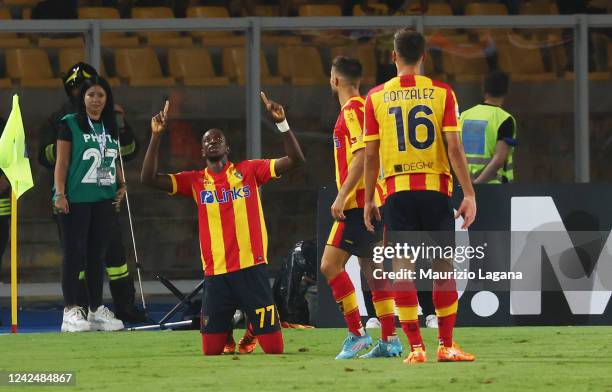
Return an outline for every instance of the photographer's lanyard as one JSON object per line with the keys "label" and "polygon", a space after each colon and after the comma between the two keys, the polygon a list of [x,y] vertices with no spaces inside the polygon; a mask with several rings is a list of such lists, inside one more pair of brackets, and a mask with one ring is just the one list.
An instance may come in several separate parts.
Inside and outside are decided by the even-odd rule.
{"label": "photographer's lanyard", "polygon": [[91,129],[93,133],[97,136],[99,148],[101,155],[101,156],[104,161],[106,150],[106,135],[105,128],[103,122],[101,122],[102,128],[102,133],[100,134],[97,133],[91,120],[89,116],[88,117],[88,122]]}

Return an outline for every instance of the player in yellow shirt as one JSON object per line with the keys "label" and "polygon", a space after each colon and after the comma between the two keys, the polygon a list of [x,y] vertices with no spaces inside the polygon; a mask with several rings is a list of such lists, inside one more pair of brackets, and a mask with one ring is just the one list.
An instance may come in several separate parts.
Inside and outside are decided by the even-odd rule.
{"label": "player in yellow shirt", "polygon": [[[365,192],[364,221],[369,230],[373,229],[373,218],[380,220],[380,213],[373,196],[381,168],[386,190],[383,222],[387,231],[441,231],[436,237],[439,245],[451,245],[455,226],[454,218],[463,215],[465,229],[475,220],[476,210],[475,194],[471,183],[466,158],[461,141],[455,94],[448,85],[418,74],[422,63],[425,50],[425,39],[421,34],[409,29],[402,29],[395,32],[392,57],[396,65],[398,76],[372,89],[366,98],[365,111]],[[474,356],[464,352],[453,342],[452,335],[455,323],[458,297],[454,279],[434,280],[433,301],[439,324],[439,338],[438,361],[474,361]],[[409,340],[411,351],[405,363],[426,362],[425,348],[419,329],[417,291],[413,280],[395,280],[394,295],[401,325]],[[452,180],[450,164],[463,189],[464,198],[455,217],[451,206]],[[453,271],[452,260],[435,260],[432,267],[437,271]]]}
{"label": "player in yellow shirt", "polygon": [[[368,232],[363,221],[364,192],[363,173],[363,150],[365,146],[363,142],[364,99],[359,95],[359,88],[362,72],[362,66],[358,60],[342,56],[334,58],[331,70],[330,84],[332,91],[337,97],[341,106],[341,111],[335,124],[333,133],[334,155],[338,193],[330,211],[335,220],[321,259],[321,272],[326,278],[336,301],[339,304],[349,331],[342,348],[336,359],[348,359],[356,357],[359,352],[372,344],[372,340],[362,325],[354,287],[348,274],[344,268],[351,255],[357,256],[366,276],[371,275],[373,246],[382,240],[382,228],[380,223],[374,233]],[[371,287],[373,303],[381,323],[381,339],[373,350],[364,356],[367,358],[401,356],[403,348],[395,333],[394,306],[392,293],[380,287]],[[379,206],[384,195],[381,187],[377,186],[375,199]]]}

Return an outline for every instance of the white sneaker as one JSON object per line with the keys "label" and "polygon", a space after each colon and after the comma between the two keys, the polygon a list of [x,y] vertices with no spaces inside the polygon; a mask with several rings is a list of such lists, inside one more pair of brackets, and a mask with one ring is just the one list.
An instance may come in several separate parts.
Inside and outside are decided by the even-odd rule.
{"label": "white sneaker", "polygon": [[124,329],[124,325],[122,321],[116,318],[114,314],[108,308],[103,305],[101,305],[94,311],[90,309],[87,318],[91,325],[91,330],[106,331],[115,331]]}
{"label": "white sneaker", "polygon": [[436,315],[435,314],[431,314],[426,317],[426,321],[425,323],[427,328],[432,328],[437,329],[438,327],[438,320]]}
{"label": "white sneaker", "polygon": [[380,328],[381,328],[381,324],[379,320],[376,318],[372,317],[367,320],[365,328],[367,329]]}
{"label": "white sneaker", "polygon": [[64,309],[63,317],[63,321],[61,327],[61,332],[87,332],[91,330],[91,325],[89,321],[85,318],[85,310],[81,307],[76,306],[68,310]]}

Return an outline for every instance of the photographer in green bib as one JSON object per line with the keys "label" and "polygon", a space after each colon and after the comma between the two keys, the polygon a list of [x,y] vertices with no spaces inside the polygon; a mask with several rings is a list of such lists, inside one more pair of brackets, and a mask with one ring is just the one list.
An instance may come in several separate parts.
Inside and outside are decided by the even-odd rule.
{"label": "photographer in green bib", "polygon": [[513,116],[502,108],[508,90],[509,80],[508,75],[500,71],[494,71],[485,77],[484,86],[485,101],[463,112],[460,117],[460,124],[462,131],[462,139],[469,167],[470,174],[474,183],[481,184],[493,184],[510,183],[514,181],[513,160],[513,151],[517,143],[517,137],[516,122]]}
{"label": "photographer in green bib", "polygon": [[[115,118],[112,92],[108,83],[103,77],[93,76],[83,82],[80,89],[77,112],[62,117],[57,142],[57,160],[54,173],[54,206],[58,214],[63,255],[62,272],[62,290],[64,298],[64,310],[61,332],[81,332],[93,330],[113,331],[123,329],[124,325],[102,302],[102,294],[105,259],[110,243],[119,226],[115,208],[121,203],[127,190],[122,169],[118,164],[118,131]],[[89,309],[88,313],[78,304],[79,274],[81,270],[85,271]]]}
{"label": "photographer in green bib", "polygon": [[[136,306],[134,280],[128,269],[121,230],[117,230],[112,239],[105,260],[108,283],[113,302],[116,317],[127,323],[141,323],[147,321],[146,313]],[[87,63],[80,62],[71,66],[63,76],[62,80],[68,99],[62,104],[60,108],[49,117],[40,128],[40,148],[38,154],[38,160],[41,165],[50,170],[54,170],[56,159],[56,143],[62,119],[65,115],[77,112],[79,105],[79,93],[82,82],[87,79],[98,75],[97,70]],[[125,119],[124,110],[119,105],[115,104],[114,109],[119,135],[121,157],[125,163],[136,156],[138,151],[138,144],[131,127]],[[87,294],[85,280],[85,272],[81,271],[79,275],[79,291],[78,302],[80,306],[87,308]]]}

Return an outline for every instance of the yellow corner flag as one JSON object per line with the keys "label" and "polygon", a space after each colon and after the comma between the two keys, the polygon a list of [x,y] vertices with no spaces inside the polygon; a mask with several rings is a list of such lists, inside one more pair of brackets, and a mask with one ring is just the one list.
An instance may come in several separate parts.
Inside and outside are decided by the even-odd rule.
{"label": "yellow corner flag", "polygon": [[13,191],[18,198],[34,185],[25,142],[25,134],[20,111],[18,95],[14,95],[12,109],[4,130],[0,139],[0,167],[3,171],[11,184]]}
{"label": "yellow corner flag", "polygon": [[17,200],[21,195],[34,186],[31,170],[26,148],[25,135],[19,104],[18,96],[14,94],[12,109],[7,123],[0,139],[0,167],[8,179],[11,184],[12,189],[11,206],[11,301],[12,319],[11,332],[17,333]]}

